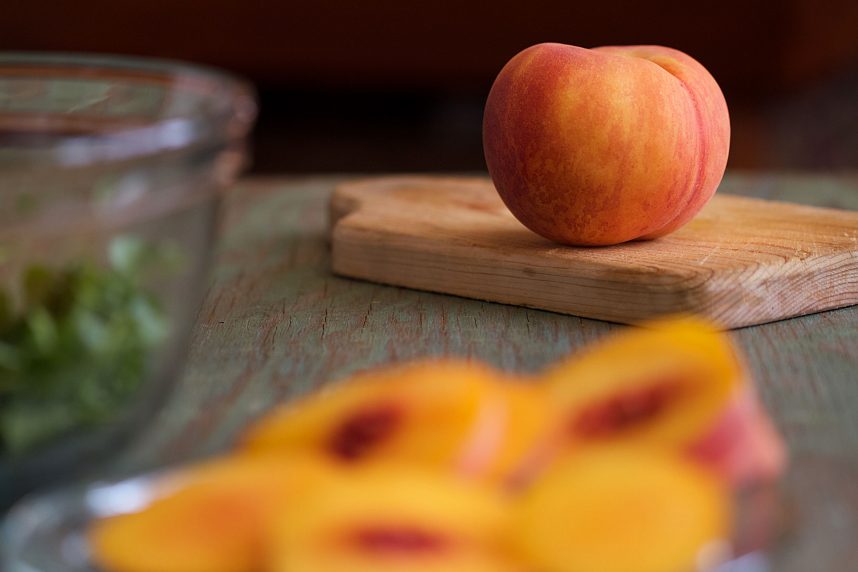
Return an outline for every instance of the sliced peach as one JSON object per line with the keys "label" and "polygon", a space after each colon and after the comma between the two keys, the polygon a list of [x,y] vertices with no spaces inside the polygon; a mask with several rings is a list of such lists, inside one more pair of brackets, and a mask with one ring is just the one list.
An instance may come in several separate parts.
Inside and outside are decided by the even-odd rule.
{"label": "sliced peach", "polygon": [[731,498],[719,479],[677,454],[651,449],[619,449],[606,447],[570,456],[553,465],[521,498],[516,509],[513,527],[513,543],[522,559],[541,572],[674,572],[696,570],[698,563],[719,553],[731,531]]}
{"label": "sliced peach", "polygon": [[305,496],[310,489],[319,485],[330,471],[320,462],[307,459],[293,460],[263,458],[255,459],[224,458],[184,470],[165,478],[156,485],[159,497],[143,510],[97,521],[88,533],[93,558],[98,565],[111,572],[253,572],[258,570],[266,555],[265,537],[271,519],[295,498]]}
{"label": "sliced peach", "polygon": [[619,441],[674,446],[686,445],[698,439],[717,419],[740,384],[742,369],[728,337],[704,322],[689,318],[655,322],[642,329],[626,330],[554,367],[545,374],[549,401],[556,411],[555,438],[569,444]]}
{"label": "sliced peach", "polygon": [[439,473],[383,464],[350,472],[318,494],[308,496],[290,515],[285,515],[276,528],[271,544],[277,548],[269,569],[274,572],[503,572],[516,570],[510,562],[504,548],[504,537],[509,517],[508,502],[493,489],[470,484]]}
{"label": "sliced peach", "polygon": [[484,366],[464,361],[440,360],[420,362],[365,373],[325,391],[311,395],[268,416],[249,431],[242,446],[245,451],[264,454],[308,451],[325,455],[344,464],[356,464],[371,460],[397,461],[437,468],[453,468],[469,474],[479,474],[492,466],[497,451],[502,448],[508,417],[506,392],[500,384],[500,374]]}
{"label": "sliced peach", "polygon": [[787,460],[787,453],[783,441],[762,407],[755,393],[749,387],[734,397],[708,432],[690,446],[688,450],[694,458],[709,466],[737,487],[772,481],[783,473]]}

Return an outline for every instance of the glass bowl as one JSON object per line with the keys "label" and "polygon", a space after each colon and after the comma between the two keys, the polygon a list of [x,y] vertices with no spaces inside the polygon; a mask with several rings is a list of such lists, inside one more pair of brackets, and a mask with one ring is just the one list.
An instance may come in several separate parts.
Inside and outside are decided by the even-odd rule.
{"label": "glass bowl", "polygon": [[220,72],[172,62],[100,56],[0,53],[0,511],[23,493],[96,464],[134,432],[142,430],[174,382],[202,295],[215,235],[221,191],[235,179],[245,160],[244,141],[256,116],[255,96],[248,84]]}
{"label": "glass bowl", "polygon": [[[803,455],[794,458],[782,482],[765,484],[739,492],[736,497],[737,508],[734,538],[717,552],[710,565],[701,565],[698,572],[805,572],[809,570],[852,570],[858,554],[853,536],[858,527],[858,502],[854,485],[858,469],[853,461],[822,455]],[[75,485],[24,500],[13,508],[0,530],[0,569],[10,572],[93,572],[99,569],[92,563],[86,536],[88,527],[97,519],[140,510],[171,488],[163,482],[168,470],[123,480]]]}
{"label": "glass bowl", "polygon": [[[854,534],[858,527],[858,500],[854,485],[858,472],[855,461],[822,455],[795,456],[782,482],[757,486],[737,494],[734,538],[709,558],[702,558],[697,572],[806,572],[810,570],[853,570],[856,556]],[[0,529],[0,569],[9,572],[94,572],[100,570],[93,564],[86,536],[88,527],[97,519],[140,510],[170,489],[163,479],[170,472],[165,470],[124,480],[81,483],[23,500],[13,508]]]}

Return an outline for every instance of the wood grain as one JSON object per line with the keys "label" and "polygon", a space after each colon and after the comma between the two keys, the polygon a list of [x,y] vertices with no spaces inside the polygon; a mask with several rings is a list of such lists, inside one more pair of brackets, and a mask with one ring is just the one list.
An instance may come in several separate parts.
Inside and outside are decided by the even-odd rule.
{"label": "wood grain", "polygon": [[710,317],[726,327],[741,327],[858,303],[858,213],[725,195],[716,196],[697,218],[681,230],[662,239],[597,248],[580,248],[557,245],[525,229],[506,209],[488,179],[405,176],[368,179],[338,185],[331,199],[332,268],[338,274],[372,281],[542,309],[622,323],[633,323],[666,313],[689,312]]}
{"label": "wood grain", "polygon": [[[222,237],[210,289],[200,313],[186,369],[166,407],[142,436],[108,467],[99,467],[95,477],[114,476],[209,455],[227,449],[249,423],[275,406],[360,369],[422,356],[445,354],[476,357],[509,371],[533,372],[616,329],[619,325],[554,313],[348,279],[333,275],[326,235],[327,207],[332,191],[344,178],[308,177],[243,180],[228,196]],[[858,306],[737,330],[732,335],[745,356],[763,400],[789,444],[794,463],[785,489],[794,519],[783,542],[783,565],[771,568],[780,572],[852,570],[858,558],[858,513],[855,486],[858,475]],[[858,177],[729,173],[718,192],[858,210]]]}

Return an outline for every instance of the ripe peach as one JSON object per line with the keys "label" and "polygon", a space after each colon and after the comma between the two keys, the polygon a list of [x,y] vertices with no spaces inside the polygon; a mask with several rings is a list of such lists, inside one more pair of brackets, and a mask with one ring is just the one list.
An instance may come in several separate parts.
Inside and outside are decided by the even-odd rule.
{"label": "ripe peach", "polygon": [[553,43],[536,44],[513,57],[500,72],[487,99],[483,127],[483,143],[488,170],[503,201],[519,221],[538,234],[555,241],[575,245],[606,245],[666,235],[688,222],[713,195],[723,175],[728,155],[730,127],[726,103],[716,81],[702,65],[681,51],[659,46],[614,46],[589,49]]}
{"label": "ripe peach", "polygon": [[244,451],[257,454],[311,452],[324,455],[345,465],[354,465],[377,460],[405,462],[426,467],[442,468],[473,476],[483,476],[499,473],[524,446],[523,442],[535,433],[531,419],[540,420],[539,406],[527,388],[515,388],[502,383],[501,374],[477,363],[449,360],[419,362],[365,373],[323,392],[311,395],[268,416],[249,431],[243,443]]}
{"label": "ripe peach", "polygon": [[310,495],[278,523],[271,543],[276,551],[269,569],[273,572],[460,572],[510,572],[517,569],[509,562],[504,543],[509,517],[508,502],[496,490],[464,482],[443,474],[401,466],[376,465],[369,468],[358,469],[329,484],[318,494]]}
{"label": "ripe peach", "polygon": [[604,448],[571,456],[557,463],[525,492],[514,511],[513,540],[521,559],[542,572],[655,572],[695,570],[706,548],[730,537],[732,522],[730,494],[721,482],[695,464],[676,454],[657,450]]}

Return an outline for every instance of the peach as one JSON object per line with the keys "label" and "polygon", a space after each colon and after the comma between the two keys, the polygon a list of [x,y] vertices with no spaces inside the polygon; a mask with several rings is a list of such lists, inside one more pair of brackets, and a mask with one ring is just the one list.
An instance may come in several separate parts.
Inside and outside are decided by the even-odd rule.
{"label": "peach", "polygon": [[332,470],[324,462],[309,459],[237,458],[229,457],[179,471],[155,484],[161,495],[143,510],[95,521],[88,534],[94,561],[101,567],[112,572],[253,572],[260,569],[267,557],[266,539],[271,522],[296,499],[305,497],[309,491],[323,483]]}
{"label": "peach", "polygon": [[532,564],[532,569],[544,572],[660,572],[698,569],[701,559],[719,552],[714,549],[730,538],[732,525],[731,497],[721,481],[680,455],[657,450],[604,448],[565,458],[553,466],[520,499],[514,512],[512,539],[521,560]]}
{"label": "peach", "polygon": [[467,483],[440,473],[418,470],[411,467],[378,465],[358,469],[329,484],[318,494],[310,495],[275,526],[271,544],[276,550],[269,569],[273,572],[379,572],[383,571],[412,572],[504,572],[518,570],[509,560],[504,541],[510,515],[508,501],[494,489]]}
{"label": "peach", "polygon": [[552,419],[546,431],[512,477],[514,483],[526,482],[554,456],[564,451],[588,446],[622,443],[682,450],[703,439],[714,425],[742,384],[743,371],[728,337],[705,322],[690,318],[678,318],[649,323],[645,328],[628,329],[552,367],[543,374]]}
{"label": "peach", "polygon": [[376,461],[394,461],[448,470],[471,476],[487,476],[500,473],[517,456],[537,430],[535,426],[541,419],[541,405],[532,388],[507,386],[500,373],[476,363],[450,360],[416,362],[364,373],[322,392],[314,394],[274,412],[250,429],[242,444],[243,451],[254,454],[292,454],[300,451],[321,454],[346,466]]}
{"label": "peach", "polygon": [[484,113],[483,140],[487,168],[501,197],[513,215],[529,229],[553,241],[575,245],[610,245],[636,239],[651,239],[673,232],[691,219],[713,195],[723,175],[728,155],[730,127],[726,102],[715,80],[702,65],[681,51],[659,46],[614,46],[589,49],[554,43],[535,44],[512,58],[500,72],[489,93]]}

